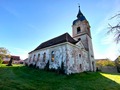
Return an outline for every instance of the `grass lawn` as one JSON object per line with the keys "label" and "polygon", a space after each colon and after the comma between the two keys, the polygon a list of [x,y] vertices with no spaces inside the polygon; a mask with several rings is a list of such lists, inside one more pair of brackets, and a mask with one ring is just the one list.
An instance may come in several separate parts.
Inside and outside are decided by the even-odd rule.
{"label": "grass lawn", "polygon": [[41,70],[30,68],[25,66],[15,65],[9,67],[4,65],[3,64],[1,68],[0,66],[0,90],[120,90],[120,74],[110,74],[95,72],[86,72],[78,74],[68,75],[70,76],[65,75],[61,75],[53,72],[49,72]]}

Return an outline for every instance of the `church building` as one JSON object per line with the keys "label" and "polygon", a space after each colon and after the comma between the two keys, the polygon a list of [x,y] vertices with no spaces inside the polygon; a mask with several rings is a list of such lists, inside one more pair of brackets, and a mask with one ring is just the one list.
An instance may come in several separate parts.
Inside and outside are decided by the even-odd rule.
{"label": "church building", "polygon": [[89,23],[85,17],[82,13],[79,5],[79,10],[77,15],[77,19],[73,21],[72,28],[72,36],[71,36],[67,33],[65,33],[61,35],[51,39],[42,43],[36,48],[33,51],[29,52],[29,55],[28,60],[26,63],[29,65],[27,66],[34,65],[40,69],[44,69],[45,68],[47,64],[49,64],[48,67],[49,69],[53,69],[58,70],[56,69],[60,68],[64,69],[64,73],[68,75],[72,73],[78,73],[86,71],[94,71],[96,70],[95,63],[94,54],[93,50],[91,34],[90,27]]}

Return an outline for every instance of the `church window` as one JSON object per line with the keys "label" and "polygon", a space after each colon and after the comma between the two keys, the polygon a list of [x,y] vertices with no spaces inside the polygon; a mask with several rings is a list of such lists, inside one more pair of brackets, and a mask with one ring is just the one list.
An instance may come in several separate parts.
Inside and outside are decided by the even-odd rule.
{"label": "church window", "polygon": [[89,26],[88,28],[87,26],[87,30],[90,30]]}
{"label": "church window", "polygon": [[51,54],[51,60],[53,63],[54,59],[54,54],[55,56],[54,51],[52,51]]}
{"label": "church window", "polygon": [[80,27],[78,27],[77,29],[77,33],[78,35],[81,31]]}
{"label": "church window", "polygon": [[46,59],[46,53],[44,53],[43,56],[43,63]]}
{"label": "church window", "polygon": [[82,71],[82,65],[80,63],[80,68]]}
{"label": "church window", "polygon": [[92,58],[95,58],[93,57],[95,56],[91,55]]}
{"label": "church window", "polygon": [[78,41],[82,40],[80,39],[82,38],[78,38]]}
{"label": "church window", "polygon": [[38,54],[37,60],[38,62],[40,58],[40,54]]}
{"label": "church window", "polygon": [[81,58],[81,54],[79,54],[80,59]]}
{"label": "church window", "polygon": [[34,62],[35,60],[35,56],[37,55],[34,55],[33,60]]}

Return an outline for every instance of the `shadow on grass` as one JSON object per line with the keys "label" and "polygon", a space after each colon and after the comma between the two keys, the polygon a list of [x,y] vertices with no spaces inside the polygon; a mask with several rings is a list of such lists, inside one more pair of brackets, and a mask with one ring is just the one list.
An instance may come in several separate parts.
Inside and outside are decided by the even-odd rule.
{"label": "shadow on grass", "polygon": [[[108,74],[97,72],[87,72],[76,74],[68,75],[70,76],[58,74],[53,72],[49,72],[42,70],[31,68],[24,66],[14,66],[14,65],[9,67],[8,66],[4,66],[0,67],[0,90],[120,90],[120,81],[117,81],[116,83],[115,79],[113,80],[109,79],[109,77],[110,75],[115,76],[113,75],[118,75],[118,78],[120,78],[119,74]],[[110,78],[112,78],[111,76]]]}
{"label": "shadow on grass", "polygon": [[110,73],[102,72],[100,73],[104,73],[112,75],[120,75],[120,73]]}

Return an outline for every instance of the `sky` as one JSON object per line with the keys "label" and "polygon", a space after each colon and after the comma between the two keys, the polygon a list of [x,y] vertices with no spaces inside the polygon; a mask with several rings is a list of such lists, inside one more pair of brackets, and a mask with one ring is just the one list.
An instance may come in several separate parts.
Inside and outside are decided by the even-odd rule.
{"label": "sky", "polygon": [[108,58],[112,60],[115,60],[120,53],[120,44],[116,44],[114,40],[114,35],[112,34],[106,34],[109,29],[108,23],[112,25],[114,25],[118,22],[118,18],[116,19],[110,19],[111,17],[120,12],[120,0],[0,0],[0,47],[4,47],[8,49],[9,50],[11,55],[16,55],[20,56],[21,59],[24,59],[28,57],[28,53],[34,49],[40,44],[43,42],[58,36],[67,32],[71,35],[72,35],[72,23],[77,17],[76,18],[78,11],[78,4],[79,2],[81,11],[88,21],[91,27],[91,31],[93,46],[95,59],[99,59]]}

